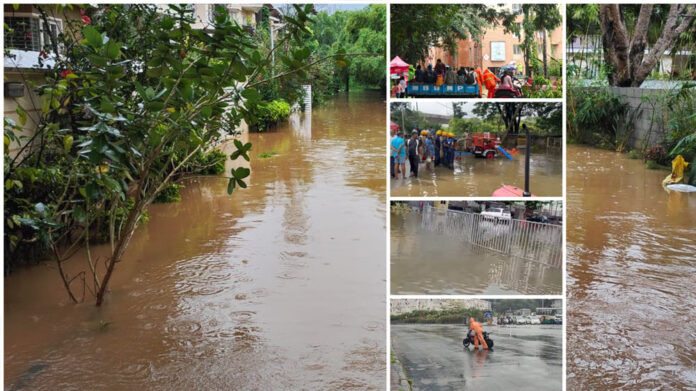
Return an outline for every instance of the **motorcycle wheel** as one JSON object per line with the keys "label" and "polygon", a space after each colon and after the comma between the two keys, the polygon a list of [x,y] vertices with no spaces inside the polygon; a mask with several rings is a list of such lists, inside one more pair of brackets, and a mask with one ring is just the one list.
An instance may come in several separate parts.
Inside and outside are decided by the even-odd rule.
{"label": "motorcycle wheel", "polygon": [[492,349],[494,345],[494,344],[493,340],[489,339],[485,339],[485,341],[489,349]]}

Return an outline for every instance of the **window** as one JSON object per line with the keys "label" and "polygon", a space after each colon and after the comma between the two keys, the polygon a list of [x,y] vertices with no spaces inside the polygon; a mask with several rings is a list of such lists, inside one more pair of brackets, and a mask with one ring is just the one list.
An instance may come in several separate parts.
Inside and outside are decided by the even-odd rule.
{"label": "window", "polygon": [[514,55],[522,55],[522,52],[521,45],[513,45],[513,51]]}
{"label": "window", "polygon": [[6,48],[25,51],[41,51],[46,45],[50,45],[50,34],[56,36],[62,32],[62,21],[58,19],[48,18],[48,25],[45,24],[36,17],[30,16],[17,17],[12,16],[3,18],[9,29],[5,35],[4,43]]}
{"label": "window", "polygon": [[5,34],[4,43],[6,48],[27,51],[41,51],[41,39],[38,19],[30,17],[4,17],[5,24],[9,27]]}
{"label": "window", "polygon": [[49,45],[51,44],[51,35],[57,37],[60,33],[62,29],[60,25],[59,26],[60,21],[48,19],[48,27],[47,29],[43,21],[41,22],[42,32],[42,46]]}
{"label": "window", "polygon": [[517,12],[521,11],[521,4],[512,4],[512,10],[513,12]]}

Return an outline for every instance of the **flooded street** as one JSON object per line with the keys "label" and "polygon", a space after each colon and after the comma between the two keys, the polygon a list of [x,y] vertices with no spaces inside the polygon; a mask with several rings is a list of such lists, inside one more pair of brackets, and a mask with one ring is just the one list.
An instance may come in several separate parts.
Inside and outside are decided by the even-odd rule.
{"label": "flooded street", "polygon": [[[180,203],[152,205],[149,222],[137,230],[123,261],[117,265],[105,306],[96,309],[88,292],[85,304],[70,305],[52,262],[14,273],[5,279],[5,389],[140,389],[161,390],[184,389],[381,389],[385,380],[384,274],[385,212],[384,148],[385,104],[379,93],[347,93],[271,132],[248,135],[253,144],[249,187],[228,196],[224,178],[200,177],[186,180]],[[74,271],[85,266],[83,253],[70,262]],[[264,152],[275,156],[258,158]]]}
{"label": "flooded street", "polygon": [[441,390],[559,390],[562,386],[562,344],[563,336],[561,326],[483,326],[483,330],[489,332],[494,342],[494,349],[489,351],[473,351],[473,347],[463,348],[462,341],[468,330],[468,325],[434,324],[392,324],[391,329],[392,349],[401,361],[408,377],[413,379],[414,389],[418,391]]}
{"label": "flooded street", "polygon": [[567,268],[568,272],[567,383],[569,390],[604,389],[688,389],[696,384],[696,309],[696,194],[666,192],[660,184],[669,171],[647,170],[641,160],[631,160],[618,153],[570,145],[567,153],[568,193]]}
{"label": "flooded street", "polygon": [[396,295],[415,294],[475,294],[498,295],[521,294],[562,294],[562,270],[559,264],[555,267],[513,256],[507,255],[474,245],[460,239],[423,228],[421,213],[413,211],[405,214],[391,213],[390,259],[391,293]]}
{"label": "flooded street", "polygon": [[[440,166],[431,171],[426,170],[424,163],[419,166],[419,178],[414,178],[409,177],[410,170],[407,158],[406,167],[407,179],[391,179],[391,196],[397,197],[408,196],[418,197],[423,196],[491,196],[494,191],[504,185],[511,185],[524,188],[524,166],[525,156],[523,152],[513,155],[513,160],[509,160],[502,156],[491,159],[476,158],[471,155],[463,155],[460,160],[455,160],[455,167],[454,172],[444,167]],[[562,196],[562,156],[559,150],[550,150],[546,153],[532,153],[530,160],[530,191],[537,196]]]}

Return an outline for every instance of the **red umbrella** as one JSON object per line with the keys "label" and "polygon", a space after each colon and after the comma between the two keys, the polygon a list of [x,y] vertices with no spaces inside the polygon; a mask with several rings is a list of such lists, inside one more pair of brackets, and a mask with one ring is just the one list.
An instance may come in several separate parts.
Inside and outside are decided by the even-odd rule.
{"label": "red umbrella", "polygon": [[393,74],[397,74],[401,73],[408,72],[409,68],[409,64],[408,64],[402,60],[398,55],[391,60],[390,65],[390,73]]}
{"label": "red umbrella", "polygon": [[394,122],[395,121],[390,121],[390,130],[399,130],[399,125]]}

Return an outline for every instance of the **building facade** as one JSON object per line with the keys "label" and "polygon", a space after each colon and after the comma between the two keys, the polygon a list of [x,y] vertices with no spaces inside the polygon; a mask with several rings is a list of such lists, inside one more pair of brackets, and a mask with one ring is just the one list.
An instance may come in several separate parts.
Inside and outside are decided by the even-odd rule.
{"label": "building facade", "polygon": [[[518,35],[511,33],[506,33],[503,26],[498,25],[486,30],[479,43],[471,39],[459,41],[456,50],[451,52],[441,47],[430,48],[426,65],[430,63],[435,64],[437,59],[441,59],[445,64],[455,68],[466,67],[488,69],[495,72],[500,67],[513,63],[524,73],[529,74],[524,68],[524,57],[521,45],[524,39],[524,32],[521,31]],[[560,61],[563,57],[562,49],[564,41],[562,25],[551,31],[545,32],[537,31],[535,39],[538,44],[538,57],[542,57],[543,49],[542,44],[544,34],[547,39],[547,52],[549,60],[548,65],[555,61]],[[504,9],[513,12],[521,10],[521,4],[506,4],[494,6],[500,10]],[[519,15],[515,21],[521,28],[523,16]],[[558,9],[563,12],[562,6]]]}

